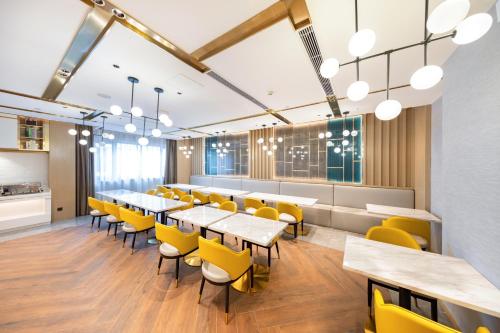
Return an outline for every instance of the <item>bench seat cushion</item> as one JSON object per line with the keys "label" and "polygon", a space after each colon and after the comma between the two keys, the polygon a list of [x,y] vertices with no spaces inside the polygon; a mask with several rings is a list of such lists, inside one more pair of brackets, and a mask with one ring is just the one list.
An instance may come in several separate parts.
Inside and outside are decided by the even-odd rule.
{"label": "bench seat cushion", "polygon": [[331,211],[332,215],[332,227],[338,229],[362,234],[366,234],[366,233],[371,227],[381,225],[383,219],[387,218],[386,216],[377,214],[368,213],[366,209],[356,208],[352,207],[338,206],[333,206]]}
{"label": "bench seat cushion", "polygon": [[331,227],[331,210],[333,206],[329,205],[321,204],[316,204],[312,206],[299,206],[303,211],[303,222],[316,225]]}

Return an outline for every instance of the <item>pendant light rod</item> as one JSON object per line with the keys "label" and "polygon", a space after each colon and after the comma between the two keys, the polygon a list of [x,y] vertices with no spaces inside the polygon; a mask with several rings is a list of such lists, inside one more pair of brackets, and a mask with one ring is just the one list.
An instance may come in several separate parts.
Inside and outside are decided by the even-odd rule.
{"label": "pendant light rod", "polygon": [[390,76],[390,59],[391,51],[387,52],[387,68],[386,85],[386,99],[389,100],[389,94],[390,88],[389,90]]}
{"label": "pendant light rod", "polygon": [[[130,76],[127,78],[130,83],[131,81],[132,88],[131,97],[131,101],[130,108],[132,109],[134,105],[134,87],[136,83],[139,83],[139,81],[137,78]],[[130,121],[132,124],[132,116],[133,116],[131,112],[130,113]]]}
{"label": "pendant light rod", "polygon": [[156,118],[156,128],[158,128],[159,114],[159,106],[160,94],[164,92],[163,88],[155,87],[154,90],[157,94],[157,101]]}
{"label": "pendant light rod", "polygon": [[427,27],[428,13],[429,4],[429,0],[425,0],[425,10],[424,29],[424,66],[427,66],[427,53],[428,39],[427,35],[428,35]]}
{"label": "pendant light rod", "polygon": [[145,133],[146,123],[146,119],[147,118],[143,117],[144,118],[143,127],[143,137],[145,137]]}
{"label": "pendant light rod", "polygon": [[[355,31],[357,34],[358,30],[358,2],[359,1],[355,0]],[[359,62],[360,58],[358,57],[356,57],[356,81],[359,81]]]}

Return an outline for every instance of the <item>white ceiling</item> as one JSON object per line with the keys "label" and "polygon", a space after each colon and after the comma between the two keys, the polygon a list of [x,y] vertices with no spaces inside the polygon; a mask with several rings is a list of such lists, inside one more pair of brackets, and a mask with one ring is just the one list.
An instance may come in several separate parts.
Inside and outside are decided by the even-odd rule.
{"label": "white ceiling", "polygon": [[256,129],[262,128],[262,125],[265,125],[269,127],[273,126],[273,122],[277,125],[283,125],[283,123],[271,115],[264,115],[262,116],[254,117],[250,119],[240,120],[229,122],[222,124],[208,126],[197,128],[197,130],[213,134],[216,132],[220,132],[225,131],[228,133],[234,133],[246,131]]}

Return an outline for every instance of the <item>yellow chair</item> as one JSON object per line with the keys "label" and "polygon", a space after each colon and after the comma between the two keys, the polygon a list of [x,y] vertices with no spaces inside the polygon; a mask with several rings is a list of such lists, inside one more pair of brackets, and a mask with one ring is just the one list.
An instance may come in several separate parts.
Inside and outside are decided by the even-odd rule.
{"label": "yellow chair", "polygon": [[146,190],[145,194],[152,195],[156,195],[157,192],[156,189],[152,189],[147,191]]}
{"label": "yellow chair", "polygon": [[198,238],[200,234],[199,232],[193,232],[189,234],[186,234],[178,230],[177,226],[166,226],[157,222],[155,223],[156,237],[162,244],[159,247],[160,256],[158,266],[158,274],[159,274],[163,258],[164,259],[176,259],[176,287],[178,287],[179,265],[179,259],[198,249]]}
{"label": "yellow chair", "polygon": [[172,191],[167,192],[163,193],[162,197],[166,199],[173,199],[174,195],[174,192]]}
{"label": "yellow chair", "polygon": [[109,214],[106,219],[108,226],[107,235],[109,235],[109,232],[112,225],[114,225],[114,238],[116,241],[117,229],[118,225],[122,223],[123,223],[120,216],[119,208],[123,206],[114,203],[106,202],[107,201],[103,202],[105,212]]}
{"label": "yellow chair", "polygon": [[186,195],[187,195],[187,193],[177,188],[173,188],[174,195],[173,199],[176,200],[181,200],[179,199]]}
{"label": "yellow chair", "polygon": [[128,233],[134,235],[132,243],[132,250],[131,254],[133,254],[135,243],[137,233],[144,232],[148,233],[148,231],[154,228],[155,224],[155,215],[149,215],[143,216],[142,213],[135,212],[122,207],[120,207],[119,212],[120,216],[124,223],[122,229],[125,233],[122,247],[124,247]]}
{"label": "yellow chair", "polygon": [[165,187],[166,186],[158,185],[156,189],[157,194],[163,194],[168,192],[172,192],[171,191],[170,189]]}
{"label": "yellow chair", "polygon": [[216,193],[210,193],[209,198],[212,207],[218,208],[223,202],[230,200],[228,198]]}
{"label": "yellow chair", "polygon": [[[276,221],[279,221],[279,213],[277,209],[270,207],[260,207],[254,214],[254,216],[263,218]],[[268,252],[268,265],[270,268],[271,264],[271,250],[273,246],[276,246],[277,254],[278,254],[278,258],[280,258],[278,242],[279,238],[279,236],[277,236],[277,237],[273,239],[270,246],[263,248],[266,248]],[[257,247],[263,247],[258,245],[257,245]],[[242,241],[243,244],[246,241]]]}
{"label": "yellow chair", "polygon": [[[237,213],[238,211],[238,207],[236,203],[237,202],[229,201],[224,201],[218,208],[218,209],[228,211],[233,213]],[[211,230],[213,232],[217,233],[221,235],[221,243],[224,244],[224,235],[223,233],[219,233]],[[238,245],[237,237],[235,237],[236,245]]]}
{"label": "yellow chair", "polygon": [[193,191],[191,192],[194,198],[194,204],[197,205],[204,205],[209,203],[210,201],[209,196],[202,193],[202,192],[197,191]]}
{"label": "yellow chair", "polygon": [[225,322],[228,323],[229,303],[229,293],[230,285],[250,270],[250,288],[253,288],[253,267],[250,254],[250,250],[246,249],[240,252],[234,251],[218,243],[218,239],[208,240],[199,236],[198,240],[199,246],[199,255],[203,261],[202,268],[202,278],[199,295],[198,303],[200,303],[204,286],[205,280],[212,284],[220,286],[225,286]]}
{"label": "yellow chair", "polygon": [[426,221],[403,217],[395,216],[387,219],[382,222],[382,226],[387,227],[391,227],[400,229],[405,231],[409,233],[417,242],[422,249],[426,250],[430,250],[431,230],[430,225],[428,221]]}
{"label": "yellow chair", "polygon": [[[191,195],[185,195],[180,198],[180,201],[188,203],[187,204],[187,205],[177,208],[170,210],[169,212],[181,211],[190,209],[194,207],[194,197]],[[179,223],[180,222],[176,219],[170,217],[171,219],[172,220],[177,222],[178,225]]]}
{"label": "yellow chair", "polygon": [[303,227],[303,212],[301,208],[294,204],[282,202],[278,202],[276,206],[279,213],[279,220],[288,223],[289,225],[293,225],[294,231],[294,238],[297,238],[297,234],[298,224],[302,224],[301,225],[302,234],[304,230]]}
{"label": "yellow chair", "polygon": [[91,209],[90,214],[92,217],[92,221],[91,228],[92,230],[95,220],[96,216],[98,219],[98,232],[100,229],[101,218],[108,215],[105,210],[104,206],[103,201],[96,199],[92,197],[88,197],[88,205],[92,210]]}
{"label": "yellow chair", "polygon": [[[460,333],[459,331],[431,320],[401,307],[391,304],[385,304],[381,293],[378,289],[374,289],[375,322],[376,333],[397,333],[401,332],[410,333]],[[489,333],[489,330],[485,327],[479,327],[476,331],[476,333]]]}
{"label": "yellow chair", "polygon": [[266,206],[266,204],[261,201],[261,200],[253,198],[245,198],[243,203],[245,212],[252,215],[260,208]]}

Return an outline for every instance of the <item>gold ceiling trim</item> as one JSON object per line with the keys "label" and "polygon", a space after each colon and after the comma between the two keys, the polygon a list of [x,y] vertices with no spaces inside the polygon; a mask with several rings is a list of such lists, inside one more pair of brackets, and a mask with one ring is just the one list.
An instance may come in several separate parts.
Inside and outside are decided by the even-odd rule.
{"label": "gold ceiling trim", "polygon": [[255,34],[269,27],[282,20],[288,16],[288,11],[286,6],[281,0],[272,5],[235,27],[208,43],[194,51],[191,55],[198,60],[202,61],[230,47]]}
{"label": "gold ceiling trim", "polygon": [[287,8],[288,14],[290,21],[294,27],[295,31],[306,27],[312,24],[310,16],[307,5],[305,0],[280,0],[283,1]]}
{"label": "gold ceiling trim", "polygon": [[[40,111],[22,108],[13,106],[9,106],[0,104],[0,108],[5,108],[22,111],[38,114],[51,116],[81,121],[81,118],[78,118],[69,116],[54,114],[47,112]],[[3,111],[0,113],[9,114],[16,115],[16,114]]]}
{"label": "gold ceiling trim", "polygon": [[108,30],[114,21],[114,16],[98,8],[94,8],[89,12],[84,20],[52,77],[42,96],[43,98],[55,101],[67,84],[85,61]]}

